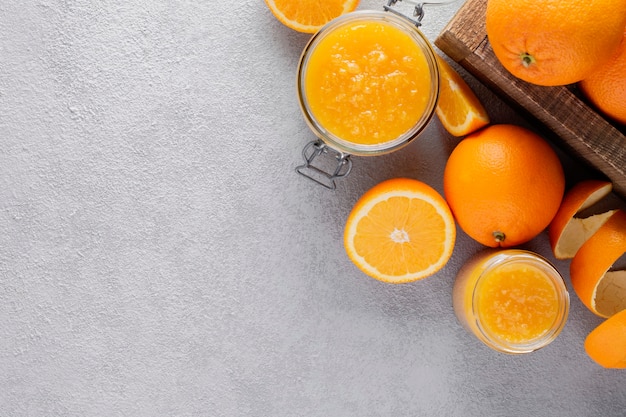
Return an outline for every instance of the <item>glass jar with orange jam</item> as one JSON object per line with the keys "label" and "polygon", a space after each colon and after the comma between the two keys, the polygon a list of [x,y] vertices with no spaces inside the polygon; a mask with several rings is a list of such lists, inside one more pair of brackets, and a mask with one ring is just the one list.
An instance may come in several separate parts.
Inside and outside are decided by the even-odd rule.
{"label": "glass jar with orange jam", "polygon": [[552,342],[564,327],[569,310],[569,296],[563,278],[551,263],[539,255],[529,251],[516,249],[486,250],[472,257],[459,271],[453,289],[453,305],[457,317],[464,327],[486,345],[497,351],[513,354],[528,353],[545,346]]}
{"label": "glass jar with orange jam", "polygon": [[297,76],[297,87],[300,106],[307,124],[319,139],[309,144],[303,152],[308,167],[311,159],[330,148],[337,153],[340,164],[334,176],[340,176],[341,164],[345,163],[350,155],[367,156],[384,154],[401,148],[419,135],[434,114],[439,91],[439,74],[435,53],[430,43],[419,29],[416,22],[386,8],[385,11],[359,11],[348,13],[331,21],[313,36],[302,53]]}

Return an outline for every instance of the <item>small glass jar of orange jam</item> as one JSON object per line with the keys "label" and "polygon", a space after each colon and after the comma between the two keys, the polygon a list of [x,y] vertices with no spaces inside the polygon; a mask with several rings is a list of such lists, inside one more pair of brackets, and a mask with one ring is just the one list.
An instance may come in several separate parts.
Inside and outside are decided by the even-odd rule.
{"label": "small glass jar of orange jam", "polygon": [[439,92],[439,73],[435,53],[430,43],[418,28],[419,23],[386,8],[385,11],[355,11],[336,18],[313,35],[302,54],[298,68],[297,87],[300,106],[307,124],[319,140],[309,143],[303,153],[308,166],[311,158],[331,148],[337,153],[340,164],[346,162],[349,155],[368,156],[384,154],[401,148],[419,135],[434,114]]}
{"label": "small glass jar of orange jam", "polygon": [[547,345],[553,341],[564,327],[569,311],[569,296],[563,279],[555,267],[543,257],[530,251],[515,249],[485,250],[472,257],[459,271],[453,289],[453,306],[458,319],[464,327],[486,345],[497,351],[513,354],[529,353]]}

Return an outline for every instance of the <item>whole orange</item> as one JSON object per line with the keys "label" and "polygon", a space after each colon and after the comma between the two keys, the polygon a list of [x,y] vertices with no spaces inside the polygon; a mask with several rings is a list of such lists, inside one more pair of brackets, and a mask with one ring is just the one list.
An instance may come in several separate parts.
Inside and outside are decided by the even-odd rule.
{"label": "whole orange", "polygon": [[549,224],[558,210],[564,193],[565,183],[563,168],[557,154],[542,137],[523,127],[505,124],[491,125],[464,138],[451,153],[444,171],[444,194],[456,220],[463,231],[476,241],[491,247],[509,247],[527,242],[543,231]]}
{"label": "whole orange", "polygon": [[497,58],[507,70],[517,77],[531,83],[547,86],[563,85],[575,83],[589,76],[597,66],[609,60],[619,46],[626,23],[626,0],[487,0],[486,19],[486,29],[489,41]]}
{"label": "whole orange", "polygon": [[588,77],[580,82],[579,86],[586,97],[603,113],[607,116],[623,124],[626,124],[626,30],[625,28],[623,39],[615,55],[606,63],[598,68]]}

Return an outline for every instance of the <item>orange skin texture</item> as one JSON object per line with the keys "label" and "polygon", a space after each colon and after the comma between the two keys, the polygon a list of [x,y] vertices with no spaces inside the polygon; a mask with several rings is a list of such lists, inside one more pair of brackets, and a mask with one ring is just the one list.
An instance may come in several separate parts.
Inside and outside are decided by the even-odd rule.
{"label": "orange skin texture", "polygon": [[[600,65],[609,60],[620,44],[626,22],[626,1],[619,0],[488,0],[486,12],[486,29],[489,41],[497,58],[506,69],[518,78],[531,83],[546,86],[566,85],[578,82],[587,77]],[[532,56],[534,62],[526,67],[521,57],[525,54]]]}
{"label": "orange skin texture", "polygon": [[[476,241],[491,247],[510,247],[524,243],[535,237],[547,227],[557,212],[564,194],[565,182],[563,168],[557,155],[545,140],[533,132],[520,126],[502,124],[489,126],[464,138],[451,153],[444,171],[444,195],[461,229]],[[493,235],[497,232],[504,233],[504,240],[499,240]]]}
{"label": "orange skin texture", "polygon": [[607,317],[596,310],[592,304],[592,300],[597,284],[611,267],[626,251],[626,212],[618,209],[601,228],[582,245],[570,263],[570,275],[572,287],[584,305],[597,315],[601,317]]}
{"label": "orange skin texture", "polygon": [[[587,180],[577,184],[566,193],[560,207],[548,228],[548,234],[551,247],[553,252],[559,239],[567,224],[581,209],[591,194],[600,189],[611,186],[610,182],[599,180]],[[608,194],[612,188],[608,188],[607,193]]]}
{"label": "orange skin texture", "polygon": [[586,338],[584,346],[587,353],[596,363],[606,368],[626,369],[626,309],[612,316],[593,330]]}
{"label": "orange skin texture", "polygon": [[620,123],[626,125],[626,29],[624,30],[624,36],[616,54],[606,63],[601,66],[588,77],[580,82],[579,86],[584,95],[588,98],[590,102],[598,108],[603,114]]}

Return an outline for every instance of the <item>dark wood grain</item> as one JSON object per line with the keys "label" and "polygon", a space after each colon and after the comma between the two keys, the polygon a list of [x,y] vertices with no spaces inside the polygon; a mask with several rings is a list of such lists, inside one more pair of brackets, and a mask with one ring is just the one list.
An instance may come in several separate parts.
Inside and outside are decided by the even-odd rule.
{"label": "dark wood grain", "polygon": [[545,87],[531,84],[516,78],[503,68],[495,56],[487,38],[485,26],[486,0],[467,0],[440,34],[435,41],[435,45],[443,52],[508,102],[538,120],[554,133],[559,146],[575,158],[585,162],[602,173],[613,182],[615,192],[623,198],[626,198],[626,138],[624,128],[612,123],[595,111],[582,97],[574,86]]}

